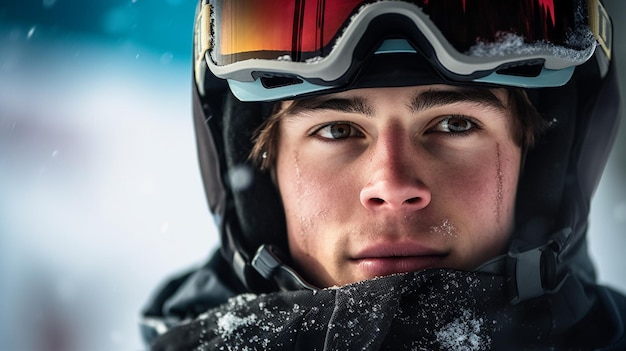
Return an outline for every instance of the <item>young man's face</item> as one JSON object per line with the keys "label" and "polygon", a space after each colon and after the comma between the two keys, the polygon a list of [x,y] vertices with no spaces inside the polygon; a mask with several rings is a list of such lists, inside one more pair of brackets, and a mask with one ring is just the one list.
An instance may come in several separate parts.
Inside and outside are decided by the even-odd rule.
{"label": "young man's face", "polygon": [[320,287],[341,285],[395,273],[416,271],[428,268],[451,268],[469,270],[504,251],[513,225],[514,202],[522,151],[512,138],[511,127],[513,117],[507,106],[507,91],[491,89],[492,99],[483,93],[471,93],[456,87],[439,85],[416,87],[363,89],[327,95],[314,107],[287,116],[281,121],[276,168],[277,180],[285,210],[290,252],[299,271],[310,281]]}

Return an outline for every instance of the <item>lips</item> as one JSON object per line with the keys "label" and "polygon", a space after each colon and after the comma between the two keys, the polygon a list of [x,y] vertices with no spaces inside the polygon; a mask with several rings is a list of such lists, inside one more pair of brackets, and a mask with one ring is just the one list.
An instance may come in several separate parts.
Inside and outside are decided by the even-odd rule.
{"label": "lips", "polygon": [[383,244],[370,246],[360,251],[351,258],[351,262],[368,277],[372,277],[384,276],[399,273],[413,272],[423,270],[429,268],[441,267],[443,259],[449,254],[445,251],[428,248],[416,243],[387,243]]}

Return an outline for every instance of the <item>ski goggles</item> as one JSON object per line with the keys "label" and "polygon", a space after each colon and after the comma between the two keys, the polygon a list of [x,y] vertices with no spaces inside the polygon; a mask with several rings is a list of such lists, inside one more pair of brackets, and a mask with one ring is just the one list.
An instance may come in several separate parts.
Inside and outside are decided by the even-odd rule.
{"label": "ski goggles", "polygon": [[489,83],[522,87],[562,86],[570,79],[575,67],[587,61],[594,54],[598,42],[610,60],[611,20],[599,0],[525,0],[516,2],[496,0],[333,1],[275,0],[204,0],[196,26],[196,63],[205,62],[216,77],[228,80],[232,92],[242,101],[265,101],[282,99],[338,87],[350,80],[367,54],[422,54],[445,79],[455,82]]}

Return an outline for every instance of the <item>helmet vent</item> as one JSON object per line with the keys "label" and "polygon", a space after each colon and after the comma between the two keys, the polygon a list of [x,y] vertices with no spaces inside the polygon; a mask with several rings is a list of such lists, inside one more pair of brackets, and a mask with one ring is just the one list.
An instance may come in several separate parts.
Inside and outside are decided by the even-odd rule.
{"label": "helmet vent", "polygon": [[503,75],[525,77],[537,77],[541,74],[543,67],[543,63],[538,64],[534,64],[516,65],[503,68],[496,70],[497,74]]}
{"label": "helmet vent", "polygon": [[294,77],[261,77],[260,79],[262,84],[264,88],[269,89],[284,87],[293,85],[302,84],[304,80]]}

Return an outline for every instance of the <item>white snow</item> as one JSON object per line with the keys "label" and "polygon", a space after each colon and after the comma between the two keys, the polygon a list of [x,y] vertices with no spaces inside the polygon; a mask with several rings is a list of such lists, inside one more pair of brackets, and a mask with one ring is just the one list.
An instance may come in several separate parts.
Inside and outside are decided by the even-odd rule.
{"label": "white snow", "polygon": [[252,325],[256,323],[258,317],[254,313],[244,317],[237,316],[235,313],[229,312],[220,317],[217,321],[218,330],[222,335],[223,338],[226,339],[234,332],[238,329],[243,327],[247,327]]}
{"label": "white snow", "polygon": [[456,237],[457,235],[457,228],[453,225],[449,219],[444,219],[440,225],[430,227],[430,233],[442,235],[446,235]]}
{"label": "white snow", "polygon": [[521,54],[525,55],[545,53],[547,52],[560,58],[574,61],[578,61],[584,58],[589,57],[595,48],[595,40],[591,31],[581,31],[581,32],[571,36],[567,44],[576,47],[584,47],[587,49],[578,50],[555,45],[547,42],[526,43],[523,37],[509,32],[502,32],[497,34],[497,38],[495,42],[486,42],[480,41],[468,50],[468,54],[472,56],[483,57],[492,57]]}
{"label": "white snow", "polygon": [[475,351],[488,350],[492,341],[488,335],[482,335],[481,328],[484,322],[482,318],[476,317],[472,311],[463,308],[461,316],[443,327],[436,333],[437,340],[443,348],[448,350],[465,351]]}

